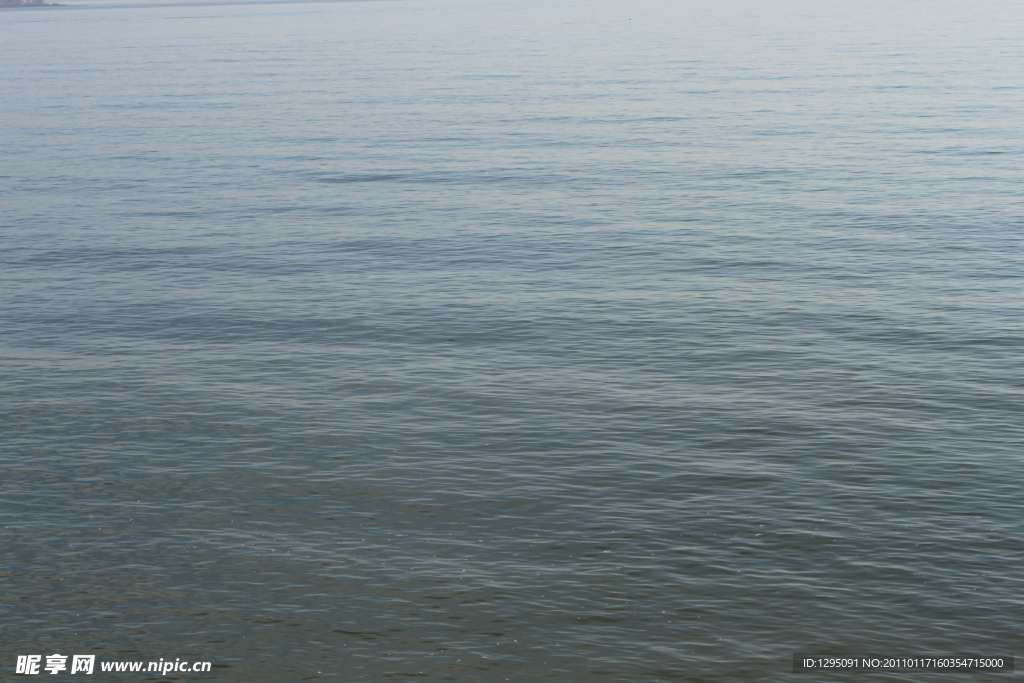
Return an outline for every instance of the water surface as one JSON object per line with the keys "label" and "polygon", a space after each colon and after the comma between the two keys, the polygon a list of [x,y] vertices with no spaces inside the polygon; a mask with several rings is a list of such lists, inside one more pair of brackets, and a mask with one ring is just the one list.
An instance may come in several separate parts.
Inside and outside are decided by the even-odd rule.
{"label": "water surface", "polygon": [[[211,660],[221,681],[789,681],[792,652],[1013,652],[1021,637],[1022,266],[1021,164],[1024,159],[1019,4],[987,0],[966,10],[957,3],[579,2],[423,0],[392,2],[82,8],[2,13],[3,373],[3,665],[10,675],[16,654],[93,653],[106,660]],[[877,680],[936,681],[935,675],[902,673]]]}

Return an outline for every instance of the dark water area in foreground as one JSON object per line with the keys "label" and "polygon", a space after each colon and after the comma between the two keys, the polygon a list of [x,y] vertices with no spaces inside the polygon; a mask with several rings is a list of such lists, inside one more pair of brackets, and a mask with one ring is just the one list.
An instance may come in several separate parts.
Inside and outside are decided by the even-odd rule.
{"label": "dark water area in foreground", "polygon": [[[2,13],[2,380],[0,680],[13,679],[16,655],[93,653],[104,660],[208,659],[211,674],[173,674],[158,680],[279,681],[861,681],[866,674],[792,674],[793,652],[1007,653],[1022,649],[1022,349],[1024,94],[1020,79],[1021,6],[1007,2],[955,3],[577,2],[389,2],[20,10]],[[972,676],[890,672],[872,680],[968,680]],[[93,680],[158,679],[97,671]]]}

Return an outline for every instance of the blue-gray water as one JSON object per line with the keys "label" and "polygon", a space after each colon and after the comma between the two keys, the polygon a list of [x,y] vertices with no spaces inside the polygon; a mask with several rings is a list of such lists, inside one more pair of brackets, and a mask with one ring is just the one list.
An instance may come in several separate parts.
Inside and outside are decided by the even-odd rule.
{"label": "blue-gray water", "polygon": [[[186,658],[214,661],[213,680],[252,683],[300,681],[854,681],[865,675],[793,675],[792,652],[1010,652],[1021,647],[1024,565],[1021,468],[1024,436],[1022,6],[1008,2],[640,2],[414,0],[391,2],[8,10],[0,15],[3,361],[1,678],[13,675],[16,654],[94,653],[107,660]],[[875,680],[934,681],[936,674],[874,674]]]}

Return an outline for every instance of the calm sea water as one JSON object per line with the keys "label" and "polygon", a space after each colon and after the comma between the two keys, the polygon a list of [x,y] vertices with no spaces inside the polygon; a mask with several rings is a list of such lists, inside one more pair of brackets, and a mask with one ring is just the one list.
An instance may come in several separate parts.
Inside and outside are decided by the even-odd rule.
{"label": "calm sea water", "polygon": [[[417,0],[404,2],[104,7],[6,11],[0,14],[3,262],[2,677],[13,676],[16,654],[95,653],[103,660],[212,660],[213,674],[160,679],[239,681],[856,681],[865,675],[793,675],[793,652],[1006,653],[1022,649],[1024,370],[1024,282],[1022,5],[1009,2],[875,2]],[[900,673],[873,679],[933,682],[936,674]]]}

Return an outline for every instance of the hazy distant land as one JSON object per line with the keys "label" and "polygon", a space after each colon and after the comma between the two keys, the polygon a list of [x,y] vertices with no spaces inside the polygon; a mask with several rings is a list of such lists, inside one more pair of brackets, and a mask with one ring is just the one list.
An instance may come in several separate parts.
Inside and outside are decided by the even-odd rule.
{"label": "hazy distant land", "polygon": [[41,0],[0,0],[0,8],[21,7],[61,7],[66,5],[58,3],[52,3],[44,2]]}

